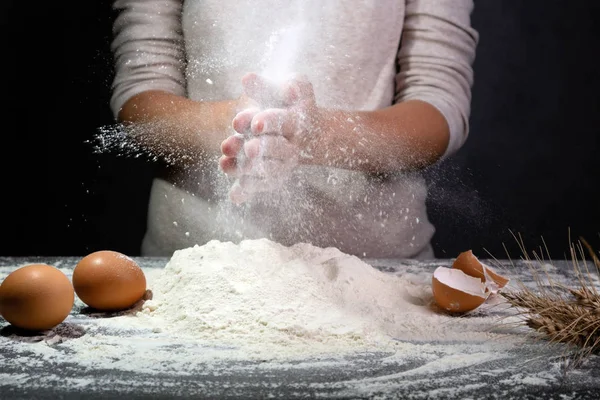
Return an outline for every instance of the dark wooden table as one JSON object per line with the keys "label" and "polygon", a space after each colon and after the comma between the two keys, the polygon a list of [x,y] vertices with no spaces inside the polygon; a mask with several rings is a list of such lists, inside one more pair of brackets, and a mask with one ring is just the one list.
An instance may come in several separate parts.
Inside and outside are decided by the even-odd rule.
{"label": "dark wooden table", "polygon": [[[508,349],[492,361],[477,362],[477,346],[487,346],[483,343],[474,344],[472,349],[466,347],[472,361],[453,368],[442,368],[433,373],[426,367],[445,361],[441,343],[423,344],[425,355],[421,358],[389,360],[389,354],[365,354],[322,363],[272,364],[267,368],[260,362],[219,362],[195,363],[187,369],[176,362],[183,353],[197,351],[192,348],[180,349],[173,343],[162,343],[161,354],[167,354],[158,369],[146,364],[142,370],[127,368],[128,357],[144,357],[144,353],[128,354],[119,352],[118,340],[112,344],[111,355],[114,359],[114,367],[108,368],[94,365],[93,360],[83,365],[61,345],[66,340],[76,340],[92,331],[94,319],[81,313],[81,307],[75,307],[69,318],[55,329],[42,335],[22,336],[0,318],[0,399],[54,399],[224,398],[385,398],[538,399],[600,399],[600,362],[595,355],[576,369],[564,370],[558,367],[564,360],[564,350],[535,340],[526,341],[520,346]],[[44,257],[0,258],[0,280],[19,266],[35,262],[44,262],[71,271],[79,257]],[[432,272],[439,265],[451,265],[449,260],[422,262],[395,260],[365,260],[377,268],[393,274],[427,269]],[[513,277],[527,284],[532,284],[530,269],[524,262],[503,262]],[[571,265],[563,260],[550,263],[555,267],[552,273],[566,284],[577,284]],[[169,260],[162,258],[136,258],[145,270],[163,268]],[[124,332],[116,331],[108,334],[118,337]],[[171,363],[175,366],[171,369],[164,368]],[[46,349],[40,356],[39,348]],[[131,364],[141,361],[132,359]]]}

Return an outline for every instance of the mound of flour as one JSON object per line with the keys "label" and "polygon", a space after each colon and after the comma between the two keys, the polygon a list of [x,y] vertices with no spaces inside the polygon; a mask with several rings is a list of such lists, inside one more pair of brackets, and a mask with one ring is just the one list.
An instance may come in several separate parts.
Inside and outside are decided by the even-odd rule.
{"label": "mound of flour", "polygon": [[296,348],[300,354],[309,351],[325,352],[373,346],[377,348],[388,346],[402,322],[397,317],[417,307],[405,300],[406,286],[399,277],[381,272],[356,257],[347,255],[334,248],[318,248],[308,244],[302,244],[286,247],[266,239],[242,241],[239,245],[229,242],[212,241],[204,245],[176,251],[162,272],[155,278],[151,288],[154,298],[146,302],[143,309],[137,317],[172,335],[186,336],[223,346],[242,347],[250,351],[258,351],[275,347]]}

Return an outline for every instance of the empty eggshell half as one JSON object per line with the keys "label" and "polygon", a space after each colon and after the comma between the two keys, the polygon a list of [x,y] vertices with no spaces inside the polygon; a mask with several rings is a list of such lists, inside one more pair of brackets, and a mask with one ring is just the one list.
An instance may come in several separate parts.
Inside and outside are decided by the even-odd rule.
{"label": "empty eggshell half", "polygon": [[478,278],[486,285],[487,289],[493,293],[496,293],[508,284],[509,279],[496,273],[491,267],[484,264],[473,254],[472,250],[461,252],[453,263],[452,268],[460,270],[470,276]]}
{"label": "empty eggshell half", "polygon": [[473,310],[485,302],[490,293],[481,279],[465,274],[462,270],[439,266],[433,273],[432,284],[433,295],[436,302],[440,307],[448,311],[462,313]]}

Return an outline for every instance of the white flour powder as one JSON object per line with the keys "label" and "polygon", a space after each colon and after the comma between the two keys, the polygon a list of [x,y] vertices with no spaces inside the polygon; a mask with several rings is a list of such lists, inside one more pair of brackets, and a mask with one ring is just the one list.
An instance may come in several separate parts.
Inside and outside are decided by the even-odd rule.
{"label": "white flour powder", "polygon": [[462,338],[475,335],[481,340],[489,336],[481,327],[448,326],[449,317],[432,311],[429,276],[426,282],[415,282],[403,277],[379,271],[356,257],[347,255],[334,248],[321,249],[307,244],[285,247],[266,239],[242,241],[239,245],[215,241],[175,252],[162,274],[156,277],[151,287],[155,298],[146,302],[137,322],[175,336],[192,338],[213,345],[230,347],[241,351],[244,357],[274,358],[316,354],[363,350],[390,350],[399,343],[396,339],[442,339],[459,328]]}

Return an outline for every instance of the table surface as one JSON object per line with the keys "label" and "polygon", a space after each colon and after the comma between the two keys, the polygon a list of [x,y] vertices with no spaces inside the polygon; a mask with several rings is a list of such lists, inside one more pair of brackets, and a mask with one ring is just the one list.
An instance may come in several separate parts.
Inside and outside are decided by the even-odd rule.
{"label": "table surface", "polygon": [[[600,362],[595,355],[576,368],[564,370],[565,348],[551,346],[539,340],[526,340],[519,346],[508,348],[492,360],[477,361],[477,354],[488,344],[478,343],[466,348],[469,353],[468,362],[462,361],[449,368],[435,368],[431,366],[452,364],[440,343],[420,343],[424,351],[423,357],[409,360],[387,354],[363,354],[330,361],[264,364],[258,361],[206,363],[194,363],[188,368],[165,371],[164,366],[155,370],[149,365],[138,371],[127,366],[129,354],[120,354],[117,347],[112,353],[114,368],[96,367],[90,362],[83,367],[74,360],[68,363],[69,355],[63,345],[65,340],[76,340],[87,332],[95,320],[76,307],[64,323],[44,335],[22,336],[0,317],[0,399],[51,399],[84,398],[88,399],[135,398],[371,398],[503,398],[600,399]],[[43,262],[66,270],[68,276],[80,257],[0,257],[0,279],[24,264]],[[379,269],[395,275],[424,268],[432,272],[438,266],[451,264],[450,260],[417,261],[395,260],[364,260]],[[551,261],[553,277],[568,285],[578,285],[571,263],[564,261]],[[521,261],[499,261],[507,268],[511,268],[511,276],[528,285],[533,285],[530,266]],[[184,351],[192,353],[203,349],[177,349],[173,343],[165,342],[154,350],[165,355],[164,363],[174,362]],[[146,270],[163,268],[169,259],[137,257],[136,261]],[[62,357],[40,357],[39,346],[59,353]],[[114,332],[117,337],[124,333]],[[34,352],[31,346],[38,346]]]}

